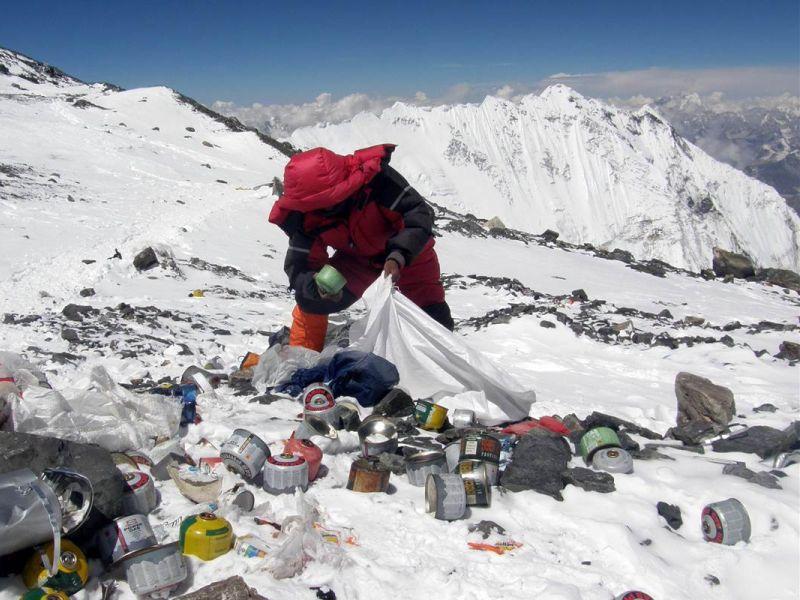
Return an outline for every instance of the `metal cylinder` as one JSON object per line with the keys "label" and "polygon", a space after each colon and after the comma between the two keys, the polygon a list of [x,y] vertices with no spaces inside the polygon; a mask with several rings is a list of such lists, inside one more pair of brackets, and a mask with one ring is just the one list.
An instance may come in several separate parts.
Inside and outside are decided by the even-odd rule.
{"label": "metal cylinder", "polygon": [[38,587],[28,591],[20,597],[20,600],[69,600],[69,596],[64,592],[45,587]]}
{"label": "metal cylinder", "polygon": [[584,460],[587,464],[591,463],[592,458],[595,452],[603,448],[612,447],[620,447],[621,443],[616,433],[613,429],[606,427],[596,427],[586,432],[582,437],[579,443],[579,451]]}
{"label": "metal cylinder", "polygon": [[302,395],[304,410],[304,415],[319,417],[327,422],[331,423],[335,415],[335,407],[336,405],[333,393],[329,387],[322,383],[312,383],[303,390]]}
{"label": "metal cylinder", "polygon": [[425,486],[427,475],[445,473],[447,470],[447,462],[444,452],[436,450],[424,450],[410,455],[406,459],[406,473],[410,484],[419,487]]}
{"label": "metal cylinder", "polygon": [[491,488],[487,471],[486,463],[474,460],[461,460],[458,465],[456,472],[460,475],[464,483],[464,487],[468,506],[483,506],[487,507],[491,505]]}
{"label": "metal cylinder", "polygon": [[338,439],[338,434],[331,424],[320,418],[312,416],[305,415],[304,419],[299,423],[292,436],[298,439],[309,439],[313,436],[321,436],[333,440]]}
{"label": "metal cylinder", "polygon": [[305,459],[308,464],[308,474],[309,482],[315,480],[318,474],[323,456],[322,450],[310,440],[305,439],[301,440],[293,437],[286,441],[284,448],[284,453],[299,454]]}
{"label": "metal cylinder", "polygon": [[233,533],[231,525],[227,520],[212,513],[205,512],[198,515],[192,515],[184,518],[180,525],[179,536],[179,545],[183,554],[195,556],[205,561],[210,561],[226,553],[231,549],[233,541]]}
{"label": "metal cylinder", "polygon": [[158,497],[154,482],[151,476],[141,471],[124,472],[124,476],[126,488],[123,494],[123,509],[125,513],[129,515],[136,514],[148,514],[158,505]]}
{"label": "metal cylinder", "polygon": [[97,537],[97,544],[101,557],[106,564],[115,564],[136,553],[156,545],[158,542],[146,516],[141,514],[135,514],[125,517],[117,518],[98,532]]}
{"label": "metal cylinder", "polygon": [[454,428],[458,429],[474,427],[476,424],[475,412],[467,409],[454,409],[451,418],[451,423]]}
{"label": "metal cylinder", "polygon": [[76,593],[82,589],[88,579],[88,563],[84,554],[74,543],[67,539],[61,539],[57,573],[51,575],[50,568],[53,563],[55,551],[53,541],[35,551],[24,567],[22,575],[23,581],[28,588],[46,587],[61,591],[71,595]]}
{"label": "metal cylinder", "polygon": [[379,492],[385,492],[388,490],[390,475],[390,471],[375,459],[359,458],[352,463],[347,485],[347,489],[358,492],[370,493]]}
{"label": "metal cylinder", "polygon": [[269,447],[262,439],[248,430],[240,428],[234,430],[232,434],[220,448],[220,456],[227,468],[238,474],[247,481],[252,481],[260,473],[265,461],[270,455]]}
{"label": "metal cylinder", "polygon": [[307,462],[300,454],[284,453],[276,456],[270,456],[264,464],[262,472],[263,478],[263,490],[275,495],[286,493],[292,493],[297,489],[307,490],[309,480],[309,467]]}
{"label": "metal cylinder", "polygon": [[632,456],[625,450],[621,448],[603,448],[594,453],[591,464],[594,469],[611,473],[615,473],[628,474],[633,473],[634,468]]}
{"label": "metal cylinder", "polygon": [[123,562],[126,578],[132,592],[138,596],[153,599],[165,598],[187,578],[188,572],[185,560],[177,544],[171,544],[155,546],[140,553]]}
{"label": "metal cylinder", "polygon": [[702,509],[701,524],[704,537],[706,541],[728,545],[733,545],[741,541],[748,542],[751,534],[751,524],[748,513],[743,505],[738,499],[732,498],[709,504]]}
{"label": "metal cylinder", "polygon": [[427,513],[432,513],[436,519],[450,521],[462,518],[466,514],[467,502],[464,483],[460,475],[444,473],[440,474],[429,474],[426,479],[425,486],[425,509]]}
{"label": "metal cylinder", "polygon": [[483,433],[467,433],[461,439],[459,460],[476,460],[495,464],[499,464],[502,445],[499,439],[491,435]]}
{"label": "metal cylinder", "polygon": [[423,429],[436,431],[442,428],[447,418],[447,409],[442,406],[423,400],[419,400],[415,402],[415,408],[414,415],[417,422]]}
{"label": "metal cylinder", "polygon": [[652,596],[644,592],[638,591],[629,591],[615,597],[615,600],[653,600]]}
{"label": "metal cylinder", "polygon": [[362,454],[366,458],[375,457],[382,453],[394,453],[398,446],[397,431],[395,426],[389,419],[378,416],[374,416],[365,420],[358,429],[358,433],[361,444]]}
{"label": "metal cylinder", "polygon": [[61,535],[62,527],[62,515],[58,499],[50,487],[42,481],[29,469],[21,469],[0,475],[0,557],[4,555],[51,540]]}

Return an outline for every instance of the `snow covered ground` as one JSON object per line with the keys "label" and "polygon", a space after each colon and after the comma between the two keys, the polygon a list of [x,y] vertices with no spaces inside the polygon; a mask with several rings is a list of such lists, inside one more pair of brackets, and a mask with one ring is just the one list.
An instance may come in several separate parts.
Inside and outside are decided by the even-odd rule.
{"label": "snow covered ground", "polygon": [[[288,323],[292,304],[282,269],[285,236],[265,220],[274,198],[266,184],[281,173],[287,159],[251,133],[235,132],[177,100],[170,90],[159,88],[123,92],[72,85],[21,92],[0,75],[0,164],[0,214],[3,220],[0,312],[17,315],[0,325],[0,349],[23,353],[44,365],[52,385],[71,397],[96,365],[103,365],[119,383],[142,377],[179,376],[185,367],[217,357],[232,370],[246,351],[264,351],[268,332]],[[715,459],[740,460],[756,471],[769,470],[754,455],[663,451],[676,460],[637,461],[634,474],[616,476],[616,492],[598,495],[568,485],[562,503],[534,492],[495,493],[491,508],[475,508],[467,519],[446,524],[424,513],[424,491],[392,474],[392,494],[357,494],[344,488],[354,454],[325,455],[328,474],[310,487],[307,496],[318,502],[328,528],[352,528],[359,546],[344,546],[345,563],[334,566],[313,560],[298,577],[279,581],[232,553],[206,564],[191,558],[190,590],[237,573],[269,598],[316,598],[312,586],[328,585],[340,599],[401,598],[607,600],[628,589],[642,589],[658,599],[795,599],[800,593],[800,464],[788,467],[779,490],[763,488],[725,474]],[[517,303],[535,303],[577,317],[581,306],[561,297],[578,288],[609,304],[600,309],[612,323],[628,319],[614,310],[623,306],[657,314],[666,307],[674,317],[661,322],[630,317],[641,330],[723,336],[714,328],[683,328],[678,321],[687,316],[704,317],[714,327],[738,320],[746,327],[729,332],[735,344],[703,343],[675,348],[631,343],[609,344],[577,334],[550,315],[533,314],[477,329],[463,323],[458,332],[538,391],[532,416],[604,411],[664,433],[675,421],[674,375],[686,369],[733,390],[740,423],[785,427],[800,411],[798,369],[773,356],[782,340],[800,341],[796,331],[753,331],[746,326],[765,320],[796,326],[800,295],[757,284],[711,282],[670,273],[662,279],[586,253],[509,240],[445,233],[436,241],[444,273],[463,276],[447,292],[457,322]],[[219,446],[238,425],[251,429],[278,448],[296,426],[300,405],[282,401],[263,406],[222,387],[216,397],[200,396],[201,425],[190,426],[184,441],[195,457],[210,451],[199,442],[204,438]],[[754,526],[751,543],[730,547],[708,544],[702,540],[698,516],[706,502],[738,497],[748,509]],[[502,556],[468,549],[468,525],[483,519],[499,522],[522,547]],[[155,243],[172,253],[176,266],[139,273],[131,266],[134,253]],[[170,483],[162,483],[162,504],[150,517],[154,525],[187,513],[192,507]],[[294,497],[274,497],[250,486],[264,512],[280,517],[294,512]],[[468,278],[473,275],[514,278],[543,295],[539,300]],[[68,321],[59,313],[68,302],[96,307],[109,320]],[[685,525],[676,533],[666,528],[654,506],[661,500],[681,507]],[[125,320],[115,307],[121,303],[163,311],[153,319]],[[249,515],[229,514],[237,534],[265,532]],[[0,579],[0,600],[17,598],[23,590],[18,578]],[[100,108],[76,108],[67,95],[76,92]],[[98,598],[97,576],[77,599]],[[74,328],[80,341],[69,343],[61,337],[62,328]],[[752,409],[769,401],[779,411],[757,414]],[[121,581],[119,598],[134,597]],[[78,292],[91,286],[97,294],[83,298]],[[538,325],[543,318],[557,324],[550,330]],[[203,298],[188,297],[196,289],[206,290]],[[226,473],[226,486],[239,480]]]}

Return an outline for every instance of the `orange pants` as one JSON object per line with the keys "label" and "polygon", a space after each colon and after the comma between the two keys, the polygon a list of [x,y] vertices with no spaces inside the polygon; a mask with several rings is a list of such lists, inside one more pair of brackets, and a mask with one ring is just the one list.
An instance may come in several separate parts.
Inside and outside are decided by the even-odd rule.
{"label": "orange pants", "polygon": [[323,314],[314,314],[305,312],[297,305],[292,312],[293,322],[290,330],[289,343],[290,346],[300,346],[320,352],[323,350],[328,326],[328,316]]}

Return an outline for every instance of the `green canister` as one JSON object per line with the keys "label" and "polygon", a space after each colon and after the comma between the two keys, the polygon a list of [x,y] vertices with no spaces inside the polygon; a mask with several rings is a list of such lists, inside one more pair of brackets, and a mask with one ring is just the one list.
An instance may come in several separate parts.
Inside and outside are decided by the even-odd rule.
{"label": "green canister", "polygon": [[590,463],[595,452],[603,448],[612,447],[620,447],[621,443],[616,433],[613,429],[606,427],[596,427],[586,432],[581,439],[579,445],[579,450],[581,455],[587,464]]}
{"label": "green canister", "polygon": [[324,266],[314,277],[320,291],[326,295],[332,296],[338,294],[346,286],[346,280],[340,272],[329,264]]}

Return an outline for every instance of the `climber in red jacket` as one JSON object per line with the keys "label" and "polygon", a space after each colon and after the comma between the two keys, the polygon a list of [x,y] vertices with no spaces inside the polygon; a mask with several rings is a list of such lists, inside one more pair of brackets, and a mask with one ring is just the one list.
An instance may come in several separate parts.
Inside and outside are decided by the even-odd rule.
{"label": "climber in red jacket", "polygon": [[[452,330],[454,325],[441,281],[439,264],[432,234],[434,212],[424,199],[389,163],[395,145],[386,144],[358,150],[352,155],[342,156],[324,148],[317,148],[294,155],[285,168],[284,193],[273,206],[268,220],[280,226],[289,237],[289,247],[284,266],[296,299],[289,344],[303,346],[320,351],[323,347],[329,314],[345,309],[354,303],[380,274],[391,276],[403,293],[443,326]],[[325,296],[317,286],[313,275],[326,264],[335,267],[347,280],[344,290],[335,296]],[[327,247],[336,250],[332,257],[328,258]]]}

